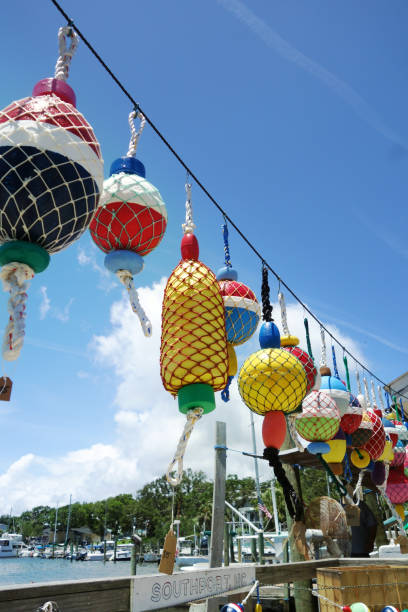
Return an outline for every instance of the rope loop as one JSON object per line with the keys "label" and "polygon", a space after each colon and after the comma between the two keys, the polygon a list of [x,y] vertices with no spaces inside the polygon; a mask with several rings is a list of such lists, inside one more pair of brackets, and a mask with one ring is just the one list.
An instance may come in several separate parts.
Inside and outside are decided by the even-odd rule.
{"label": "rope loop", "polygon": [[150,337],[152,334],[152,325],[143,308],[140,303],[137,291],[134,285],[132,274],[127,270],[118,270],[116,274],[121,283],[124,285],[128,292],[130,303],[133,311],[139,318],[143,332],[146,337]]}
{"label": "rope loop", "polygon": [[[129,113],[128,119],[131,135],[129,144],[129,148],[126,157],[135,157],[139,139],[144,129],[146,124],[146,120],[143,114],[138,110],[135,109]],[[136,118],[140,118],[140,123],[139,130],[136,130],[135,123]]]}
{"label": "rope loop", "polygon": [[371,392],[372,402],[373,410],[377,403],[375,388],[373,380],[371,378]]}
{"label": "rope loop", "polygon": [[0,277],[3,282],[3,289],[10,292],[8,303],[9,321],[4,334],[2,350],[3,358],[8,361],[13,361],[18,358],[24,342],[25,329],[27,291],[29,282],[34,276],[34,272],[31,267],[26,264],[15,262],[11,262],[3,266],[0,273]]}
{"label": "rope loop", "polygon": [[313,362],[314,362],[314,356],[313,356],[311,343],[309,329],[309,325],[307,317],[304,317],[304,324],[306,336],[306,338],[308,353]]}
{"label": "rope loop", "polygon": [[380,407],[383,414],[385,411],[384,398],[383,400],[382,390],[380,385],[378,385],[377,388],[380,405]]}
{"label": "rope loop", "polygon": [[191,197],[191,190],[192,184],[187,181],[185,185],[186,195],[186,201],[185,205],[186,211],[185,223],[181,225],[185,234],[193,233],[196,226],[193,221],[193,213]]}
{"label": "rope loop", "polygon": [[371,408],[370,398],[368,390],[368,385],[366,377],[364,376],[363,380],[364,388],[364,395],[366,407],[366,409],[370,410]]}
{"label": "rope loop", "polygon": [[[343,357],[343,361],[346,375],[346,379],[347,389],[350,393],[351,391],[350,374],[349,372],[347,356],[344,353]],[[344,352],[344,348],[343,346],[343,350]]]}
{"label": "rope loop", "polygon": [[221,397],[224,402],[228,402],[230,399],[230,386],[234,376],[229,375],[227,381],[227,383],[225,387],[221,392]]}
{"label": "rope loop", "polygon": [[[203,409],[200,406],[191,410],[189,410],[186,416],[187,420],[175,452],[174,456],[167,469],[166,478],[170,485],[174,487],[180,484],[183,474],[183,460],[186,448],[193,429],[196,423],[201,417],[203,413]],[[172,476],[171,473],[177,465],[176,477]]]}
{"label": "rope loop", "polygon": [[278,294],[278,299],[280,307],[282,328],[284,333],[284,335],[289,336],[290,334],[287,321],[287,316],[285,300],[284,294],[280,291]]}
{"label": "rope loop", "polygon": [[323,368],[323,366],[327,366],[327,354],[326,349],[325,332],[322,326],[320,327],[321,343],[321,353],[320,364]]}
{"label": "rope loop", "polygon": [[223,231],[224,250],[225,256],[225,265],[228,269],[232,267],[232,265],[230,257],[229,245],[228,236],[229,235],[227,222],[225,218],[224,219],[224,224],[221,226]]}
{"label": "rope loop", "polygon": [[360,374],[357,368],[356,367],[355,375],[357,383],[358,394],[361,395],[362,395],[362,391],[360,379]]}
{"label": "rope loop", "polygon": [[334,346],[333,343],[331,347],[332,349],[332,354],[333,366],[334,376],[339,379],[340,379],[339,372],[338,372],[336,355]]}
{"label": "rope loop", "polygon": [[262,268],[262,286],[261,290],[262,302],[262,307],[263,319],[265,322],[269,322],[273,321],[272,316],[272,306],[270,302],[270,289],[268,279],[268,270],[264,262]]}
{"label": "rope loop", "polygon": [[[68,77],[70,64],[79,42],[78,36],[73,28],[69,26],[59,28],[58,32],[59,54],[55,69],[55,79],[66,81]],[[67,47],[67,37],[70,38],[70,45]]]}

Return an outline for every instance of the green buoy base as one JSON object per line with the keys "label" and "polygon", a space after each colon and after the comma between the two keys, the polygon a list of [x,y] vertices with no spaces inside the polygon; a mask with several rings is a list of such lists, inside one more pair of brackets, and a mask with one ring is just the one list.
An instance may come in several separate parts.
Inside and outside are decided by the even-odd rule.
{"label": "green buoy base", "polygon": [[50,255],[45,249],[36,244],[23,241],[11,241],[5,243],[0,246],[0,266],[13,262],[17,262],[25,264],[31,267],[35,273],[39,273],[43,271],[48,267],[50,260]]}
{"label": "green buoy base", "polygon": [[215,403],[215,397],[213,388],[209,385],[204,383],[198,383],[194,384],[191,384],[181,388],[178,392],[178,403],[180,412],[185,414],[190,410],[198,407],[202,408],[205,414],[214,410],[216,406]]}

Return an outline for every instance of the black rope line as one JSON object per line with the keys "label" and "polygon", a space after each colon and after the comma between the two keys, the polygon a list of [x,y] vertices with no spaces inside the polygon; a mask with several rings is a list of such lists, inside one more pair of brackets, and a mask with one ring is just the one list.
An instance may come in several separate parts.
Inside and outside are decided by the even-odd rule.
{"label": "black rope line", "polygon": [[[283,280],[234,222],[182,158],[176,151],[133,97],[104,61],[98,53],[64,10],[57,0],[51,0],[52,3],[61,14],[67,21],[68,25],[73,28],[80,38],[117,85],[125,96],[129,99],[135,109],[140,111],[144,116],[147,122],[156,134],[178,161],[203,192],[219,211],[255,255],[259,258],[262,263],[275,277],[278,281],[286,290],[303,308],[341,349],[350,356],[361,369],[384,386],[389,388],[392,391],[392,388],[364,365],[328,330],[318,318]],[[393,391],[400,397],[408,400],[408,396],[403,395],[397,391]]]}

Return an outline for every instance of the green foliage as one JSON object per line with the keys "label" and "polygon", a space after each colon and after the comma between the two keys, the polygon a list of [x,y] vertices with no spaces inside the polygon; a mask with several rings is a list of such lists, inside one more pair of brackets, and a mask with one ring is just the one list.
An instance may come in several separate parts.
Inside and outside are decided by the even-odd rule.
{"label": "green foliage", "polygon": [[[146,530],[146,535],[143,539],[146,544],[156,545],[162,543],[171,523],[173,510],[174,519],[180,519],[181,536],[192,536],[195,530],[197,534],[211,528],[213,485],[201,471],[197,472],[187,469],[184,473],[180,486],[173,490],[164,476],[147,484],[134,495],[122,494],[101,501],[77,503],[71,505],[70,528],[87,527],[103,539],[106,530],[110,530],[114,537],[130,536],[134,528]],[[53,531],[56,517],[56,509],[48,506],[38,506],[29,511],[25,511],[18,517],[0,516],[0,523],[11,524],[27,538],[41,535],[45,527]],[[239,479],[237,475],[232,474],[226,478],[226,499],[236,508],[251,507],[257,510],[257,498],[254,478],[250,477]],[[305,505],[314,497],[327,494],[327,486],[324,471],[304,468],[301,472],[303,494]],[[66,532],[69,512],[69,505],[58,507],[57,522],[58,531]],[[279,521],[284,524],[286,519],[283,493],[279,484],[275,484]],[[272,511],[271,482],[266,482],[261,484],[261,493],[264,504]],[[268,527],[265,521],[265,527],[273,529],[273,520]]]}

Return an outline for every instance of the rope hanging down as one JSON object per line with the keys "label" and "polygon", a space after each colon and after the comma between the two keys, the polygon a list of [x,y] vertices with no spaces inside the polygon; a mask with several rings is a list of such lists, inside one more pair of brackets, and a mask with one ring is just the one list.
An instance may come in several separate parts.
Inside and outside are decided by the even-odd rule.
{"label": "rope hanging down", "polygon": [[130,271],[121,269],[116,272],[118,278],[128,291],[130,303],[133,311],[139,318],[143,332],[146,337],[150,337],[152,334],[152,325],[140,303],[137,291],[134,285],[133,277]]}
{"label": "rope hanging down", "polygon": [[[55,69],[55,78],[61,80],[66,81],[69,74],[69,67],[73,56],[78,46],[78,37],[72,26],[60,27],[58,34],[59,50],[59,55]],[[70,44],[67,48],[67,37],[70,38]]]}
{"label": "rope hanging down", "polygon": [[[180,484],[183,474],[183,460],[186,448],[193,429],[198,420],[200,419],[203,413],[203,409],[199,407],[189,411],[187,414],[187,421],[176,449],[175,454],[167,469],[166,478],[170,485],[174,487]],[[177,470],[175,478],[171,474],[175,467],[177,463]]]}
{"label": "rope hanging down", "polygon": [[24,342],[25,330],[26,309],[27,291],[29,282],[34,276],[34,272],[31,267],[26,264],[16,262],[12,262],[3,266],[0,272],[0,277],[3,282],[3,289],[10,292],[8,303],[9,321],[4,334],[2,350],[2,354],[5,360],[10,361],[16,360],[19,356]]}
{"label": "rope hanging down", "polygon": [[327,356],[326,349],[325,332],[323,326],[320,326],[321,344],[321,353],[320,364],[323,368],[323,366],[327,366]]}
{"label": "rope hanging down", "polygon": [[193,212],[191,198],[191,190],[192,184],[187,181],[185,186],[186,192],[186,205],[185,203],[186,212],[185,223],[181,225],[185,234],[193,233],[196,226],[193,221]]}
{"label": "rope hanging down", "polygon": [[267,267],[263,263],[262,270],[262,285],[261,289],[262,303],[262,309],[263,319],[265,322],[269,322],[273,321],[272,316],[272,306],[270,302],[270,289],[268,281],[268,271]]}
{"label": "rope hanging down", "polygon": [[[263,264],[264,267],[268,268],[280,283],[316,322],[322,329],[326,331],[333,341],[337,343],[354,361],[358,365],[384,386],[387,384],[367,368],[347,349],[343,345],[321,322],[318,318],[286,283],[281,278],[275,270],[270,266],[262,255],[235,223],[195,174],[160,131],[108,66],[87,39],[60,5],[57,0],[51,0],[52,3],[61,14],[67,21],[70,27],[74,30],[97,60],[113,80],[125,96],[129,99],[133,106],[141,112],[150,126],[159,138],[217,209],[235,230],[241,238]],[[407,400],[408,396],[398,394]]]}
{"label": "rope hanging down", "polygon": [[285,300],[283,293],[279,291],[278,295],[278,299],[280,307],[281,313],[281,319],[282,329],[285,336],[289,336],[290,334],[287,321],[287,316]]}

